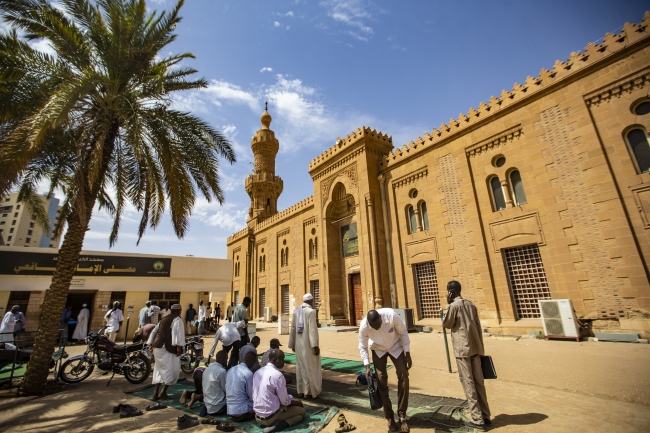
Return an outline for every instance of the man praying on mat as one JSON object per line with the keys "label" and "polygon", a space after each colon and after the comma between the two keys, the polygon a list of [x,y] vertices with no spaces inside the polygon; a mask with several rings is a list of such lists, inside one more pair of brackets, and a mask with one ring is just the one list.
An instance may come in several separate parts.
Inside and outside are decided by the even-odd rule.
{"label": "man praying on mat", "polygon": [[263,353],[262,360],[260,363],[260,366],[263,367],[268,363],[270,354],[272,349],[278,349],[282,346],[280,342],[277,338],[274,338],[270,340],[270,349]]}
{"label": "man praying on mat", "polygon": [[[362,320],[359,330],[359,348],[361,357],[366,368],[366,376],[371,375],[368,346],[372,352],[372,363],[377,374],[379,391],[383,406],[384,415],[388,422],[388,432],[408,432],[409,428],[406,420],[409,392],[409,376],[408,371],[412,365],[410,353],[410,341],[406,327],[404,323],[392,308],[382,308],[378,310],[370,310],[367,316]],[[394,411],[389,397],[386,366],[388,358],[390,358],[396,370],[398,381],[398,405],[399,427],[394,420]]]}
{"label": "man praying on mat", "polygon": [[255,373],[253,379],[253,405],[256,421],[265,428],[263,433],[271,433],[283,430],[302,421],[306,414],[305,410],[301,401],[293,398],[287,391],[285,378],[279,370],[284,367],[284,353],[278,349],[273,349],[270,354],[268,364]]}
{"label": "man praying on mat", "polygon": [[[196,401],[203,401],[203,386],[202,384],[203,374],[207,366],[198,366],[194,371],[192,376],[194,384],[194,390],[184,390],[181,395],[179,402],[184,406],[191,408]],[[188,398],[191,400],[187,403]]]}
{"label": "man praying on mat", "polygon": [[491,425],[490,415],[481,363],[481,356],[485,354],[482,335],[482,329],[477,309],[471,301],[461,298],[461,283],[452,279],[447,286],[448,293],[447,298],[448,306],[443,321],[444,328],[451,329],[452,343],[460,380],[467,398],[471,419],[466,425],[477,430],[485,430],[485,425]]}
{"label": "man praying on mat", "polygon": [[244,321],[238,323],[228,322],[221,326],[215,335],[211,349],[209,353],[210,358],[214,356],[215,350],[219,341],[222,343],[222,349],[225,351],[226,355],[232,350],[227,368],[231,368],[239,363],[239,354],[241,342],[241,337],[237,329],[238,326],[246,326]]}
{"label": "man praying on mat", "polygon": [[[169,398],[166,392],[169,385],[176,383],[180,375],[180,356],[183,352],[185,341],[184,323],[180,316],[181,312],[181,304],[175,304],[171,306],[170,314],[161,319],[160,322],[154,329],[149,337],[147,344],[152,348],[155,360],[153,376],[154,392],[152,400],[165,399]],[[161,383],[163,387],[159,393]]]}
{"label": "man praying on mat", "polygon": [[245,355],[242,363],[228,370],[226,381],[227,409],[228,414],[236,422],[242,422],[250,420],[254,418],[252,395],[253,377],[253,373],[252,369],[257,360],[256,352],[248,351]]}
{"label": "man praying on mat", "polygon": [[223,415],[227,414],[226,389],[226,378],[227,374],[225,366],[226,366],[227,354],[222,350],[216,353],[215,361],[208,366],[203,373],[203,400],[204,404],[199,415],[203,417],[207,416],[211,417]]}
{"label": "man praying on mat", "polygon": [[253,373],[257,371],[260,367],[260,365],[257,356],[257,348],[260,344],[260,339],[258,336],[254,336],[251,340],[251,342],[245,345],[240,348],[239,357],[239,363],[243,365],[245,356],[249,353],[253,353],[255,356],[255,362],[251,369]]}
{"label": "man praying on mat", "polygon": [[299,398],[306,397],[315,398],[319,396],[322,390],[322,373],[318,329],[316,317],[317,311],[313,309],[313,295],[308,293],[303,296],[303,304],[295,309],[291,326],[288,347],[294,351],[296,355],[296,367],[297,389]]}

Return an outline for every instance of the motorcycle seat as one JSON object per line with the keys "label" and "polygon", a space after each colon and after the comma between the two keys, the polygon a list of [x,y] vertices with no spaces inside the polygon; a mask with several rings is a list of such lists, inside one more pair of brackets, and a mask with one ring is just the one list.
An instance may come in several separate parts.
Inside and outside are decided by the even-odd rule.
{"label": "motorcycle seat", "polygon": [[116,344],[113,348],[114,353],[121,354],[125,354],[128,347],[128,345],[118,345]]}

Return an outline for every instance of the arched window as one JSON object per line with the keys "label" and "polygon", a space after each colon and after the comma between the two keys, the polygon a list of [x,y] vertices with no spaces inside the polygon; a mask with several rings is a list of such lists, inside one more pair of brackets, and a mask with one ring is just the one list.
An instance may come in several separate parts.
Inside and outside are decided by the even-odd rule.
{"label": "arched window", "polygon": [[318,253],[318,249],[317,238],[318,237],[314,238],[314,251],[313,253],[314,259],[317,259]]}
{"label": "arched window", "polygon": [[408,231],[409,234],[415,233],[417,230],[417,222],[415,212],[413,206],[409,205],[406,210],[406,214]]}
{"label": "arched window", "polygon": [[489,184],[490,190],[493,206],[494,211],[498,211],[502,210],[506,208],[506,204],[504,195],[501,183],[498,177],[494,176],[489,180]]}
{"label": "arched window", "polygon": [[429,229],[429,225],[427,209],[425,201],[421,201],[419,205],[420,216],[422,229],[424,230],[428,230]]}
{"label": "arched window", "polygon": [[520,206],[527,203],[526,197],[523,184],[519,170],[515,170],[510,173],[510,184],[512,191],[512,195],[515,205]]}
{"label": "arched window", "polygon": [[289,247],[285,248],[285,266],[288,266],[289,258],[289,248],[287,248]]}
{"label": "arched window", "polygon": [[626,133],[626,139],[630,150],[634,158],[633,158],[636,164],[637,170],[641,173],[650,171],[650,144],[647,133],[644,129],[639,128],[635,128]]}
{"label": "arched window", "polygon": [[259,261],[259,271],[261,272],[263,269],[263,258],[264,257],[260,256]]}
{"label": "arched window", "polygon": [[309,258],[311,261],[314,257],[314,244],[313,240],[310,239],[309,242]]}
{"label": "arched window", "polygon": [[280,253],[281,263],[281,267],[284,267],[285,263],[284,258],[284,248],[282,248]]}
{"label": "arched window", "polygon": [[262,267],[262,271],[265,271],[265,267],[266,263],[265,256],[263,256]]}

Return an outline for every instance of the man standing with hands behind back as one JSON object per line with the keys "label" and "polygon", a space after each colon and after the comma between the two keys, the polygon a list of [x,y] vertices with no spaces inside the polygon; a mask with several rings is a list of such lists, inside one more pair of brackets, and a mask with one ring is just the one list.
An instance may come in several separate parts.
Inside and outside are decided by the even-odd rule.
{"label": "man standing with hands behind back", "polygon": [[447,286],[448,293],[447,298],[448,306],[443,321],[444,328],[451,329],[453,348],[457,363],[459,377],[467,398],[472,421],[465,424],[469,427],[480,430],[485,430],[485,425],[491,425],[490,416],[481,364],[481,355],[485,355],[480,321],[477,310],[473,303],[461,297],[461,284],[455,280],[449,282]]}
{"label": "man standing with hands behind back", "polygon": [[[408,371],[412,365],[410,353],[410,341],[405,324],[392,308],[382,308],[378,310],[370,310],[366,318],[362,320],[359,330],[359,348],[361,357],[366,368],[366,373],[368,377],[371,373],[368,349],[368,343],[370,339],[370,348],[372,352],[372,361],[378,377],[379,391],[382,401],[384,414],[388,422],[388,432],[410,432],[409,426],[406,421],[406,414],[408,405],[409,387],[409,378]],[[389,356],[395,368],[398,378],[398,407],[399,425],[395,422],[393,408],[389,397],[386,368]]]}

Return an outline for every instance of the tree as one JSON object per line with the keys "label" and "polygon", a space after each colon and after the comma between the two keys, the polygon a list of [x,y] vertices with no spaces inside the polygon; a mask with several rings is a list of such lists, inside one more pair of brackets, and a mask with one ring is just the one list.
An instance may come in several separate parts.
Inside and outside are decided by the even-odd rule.
{"label": "tree", "polygon": [[[54,348],[59,321],[95,204],[105,208],[115,218],[109,242],[111,246],[117,241],[122,212],[129,201],[142,213],[138,234],[140,240],[148,226],[155,229],[168,205],[175,234],[182,239],[189,227],[189,220],[198,192],[210,201],[214,198],[223,204],[224,195],[219,185],[219,157],[234,164],[235,155],[230,143],[207,123],[189,113],[174,110],[171,95],[175,92],[206,87],[205,79],[189,80],[188,76],[198,72],[181,64],[194,55],[187,53],[161,57],[162,50],[175,40],[174,29],[181,19],[178,14],[184,2],[180,0],[172,10],[160,13],[147,11],[145,0],[62,0],[57,8],[44,0],[0,0],[0,16],[14,30],[0,37],[0,197],[18,187],[22,200],[42,226],[49,223],[39,200],[35,199],[38,183],[48,181],[51,192],[60,187],[65,196],[55,234],[61,233],[65,222],[67,227],[50,287],[46,294],[34,347],[21,390],[22,394],[40,394],[47,379],[49,362]],[[25,40],[46,40],[57,54],[51,56],[32,49]]]}

